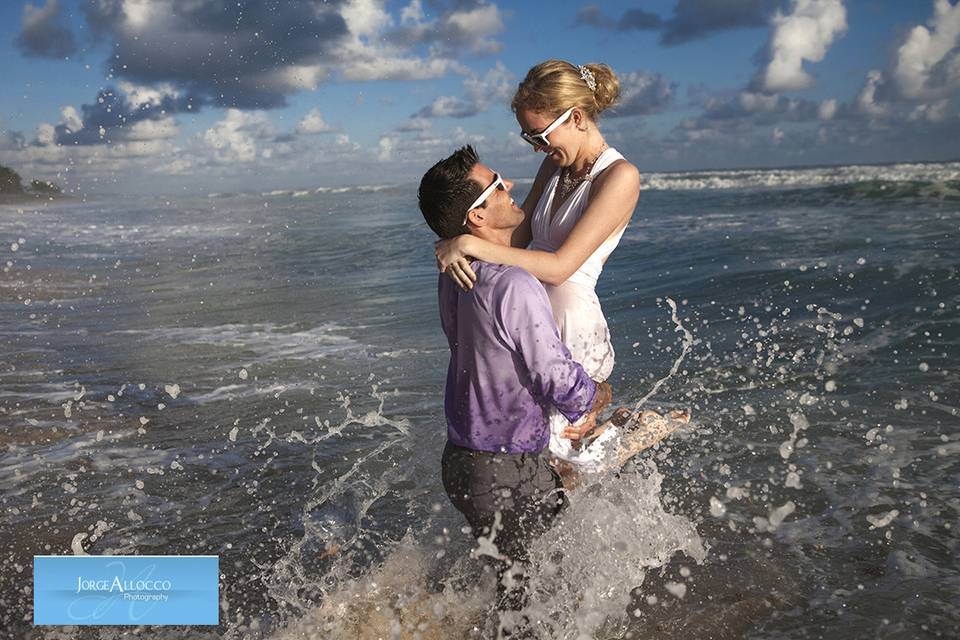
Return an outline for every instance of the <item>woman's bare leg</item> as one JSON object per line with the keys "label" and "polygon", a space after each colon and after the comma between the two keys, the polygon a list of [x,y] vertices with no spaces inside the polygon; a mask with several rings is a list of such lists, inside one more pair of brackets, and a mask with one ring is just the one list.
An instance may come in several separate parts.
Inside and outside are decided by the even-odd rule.
{"label": "woman's bare leg", "polygon": [[674,410],[664,416],[654,411],[645,410],[634,420],[632,424],[622,428],[621,444],[618,453],[618,463],[621,467],[634,456],[643,451],[657,444],[690,420],[690,412],[686,410]]}
{"label": "woman's bare leg", "polygon": [[560,476],[564,490],[570,491],[580,485],[581,475],[575,465],[555,457],[551,457],[550,463]]}
{"label": "woman's bare leg", "polygon": [[[616,471],[637,454],[657,444],[680,427],[690,421],[690,411],[682,409],[670,411],[666,416],[651,410],[645,410],[635,417],[629,409],[620,408],[605,422],[590,432],[589,437],[592,441],[609,428],[617,428],[621,430],[620,444],[617,450],[615,460],[599,472]],[[560,476],[565,489],[569,491],[580,485],[583,476],[577,465],[552,456],[551,464]]]}

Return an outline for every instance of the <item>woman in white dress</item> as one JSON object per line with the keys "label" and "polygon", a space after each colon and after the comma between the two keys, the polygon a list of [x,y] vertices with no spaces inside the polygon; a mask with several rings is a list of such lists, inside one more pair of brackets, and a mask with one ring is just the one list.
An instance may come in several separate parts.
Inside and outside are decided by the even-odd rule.
{"label": "woman in white dress", "polygon": [[[600,114],[615,103],[619,95],[619,80],[606,64],[575,65],[561,60],[550,60],[532,67],[511,101],[524,140],[546,154],[531,189],[522,206],[527,218],[513,236],[512,247],[502,247],[468,234],[436,243],[438,265],[467,290],[475,279],[468,257],[490,262],[521,266],[544,283],[564,345],[595,381],[605,381],[613,370],[614,355],[607,324],[594,288],[608,255],[617,247],[639,198],[640,178],[637,168],[607,144],[596,123]],[[592,425],[570,425],[558,411],[550,414],[551,430],[550,450],[553,456],[582,470],[600,470],[606,453],[619,446],[617,429],[609,428],[583,451],[574,444]]]}

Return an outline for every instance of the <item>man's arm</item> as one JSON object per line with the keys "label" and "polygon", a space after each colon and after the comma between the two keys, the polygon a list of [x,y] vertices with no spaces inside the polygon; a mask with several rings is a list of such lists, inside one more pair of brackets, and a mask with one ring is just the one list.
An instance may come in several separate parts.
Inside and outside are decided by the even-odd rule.
{"label": "man's arm", "polygon": [[438,278],[438,291],[439,313],[442,330],[447,338],[451,351],[454,347],[456,338],[456,327],[457,307],[459,302],[458,289],[445,275],[441,273]]}
{"label": "man's arm", "polygon": [[501,275],[497,282],[491,309],[500,334],[525,362],[531,380],[540,396],[555,406],[570,422],[576,422],[592,409],[598,387],[578,363],[573,360],[567,347],[562,343],[545,290],[533,276],[519,269],[511,269]]}

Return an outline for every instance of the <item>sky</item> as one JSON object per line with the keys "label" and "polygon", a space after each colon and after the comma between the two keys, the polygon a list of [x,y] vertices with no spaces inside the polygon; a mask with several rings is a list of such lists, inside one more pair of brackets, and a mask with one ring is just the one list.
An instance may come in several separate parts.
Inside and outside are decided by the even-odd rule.
{"label": "sky", "polygon": [[609,63],[621,80],[621,101],[598,121],[606,139],[644,172],[661,171],[949,160],[960,156],[960,0],[649,0],[642,2],[510,2],[486,0],[258,0],[10,0],[0,4],[0,161],[30,179],[52,180],[75,193],[193,193],[415,182],[430,165],[463,144],[474,144],[487,164],[516,179],[534,175],[541,159],[522,140],[508,102],[529,68],[545,59]]}

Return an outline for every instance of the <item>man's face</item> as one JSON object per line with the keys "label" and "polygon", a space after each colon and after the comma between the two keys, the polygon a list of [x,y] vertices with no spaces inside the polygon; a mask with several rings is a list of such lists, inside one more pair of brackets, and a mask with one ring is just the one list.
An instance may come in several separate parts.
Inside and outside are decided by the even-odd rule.
{"label": "man's face", "polygon": [[[501,176],[505,187],[495,189],[479,207],[491,228],[516,228],[524,219],[525,213],[515,202],[510,194],[513,186],[512,182]],[[467,177],[479,185],[482,190],[487,189],[495,180],[495,172],[482,163],[477,163],[471,170]]]}

